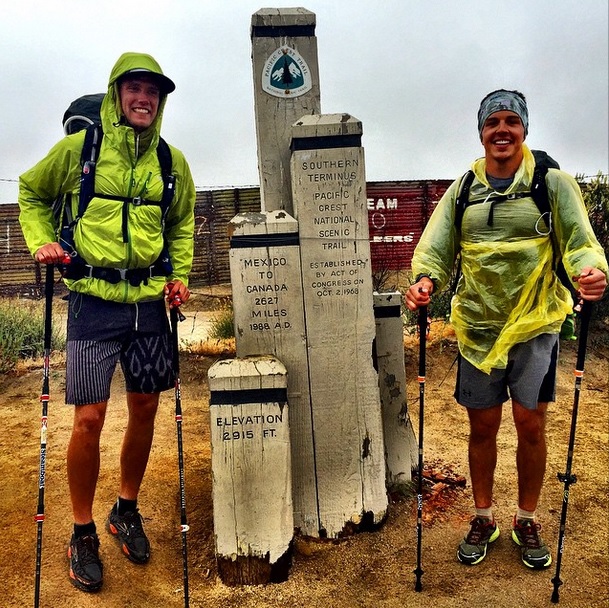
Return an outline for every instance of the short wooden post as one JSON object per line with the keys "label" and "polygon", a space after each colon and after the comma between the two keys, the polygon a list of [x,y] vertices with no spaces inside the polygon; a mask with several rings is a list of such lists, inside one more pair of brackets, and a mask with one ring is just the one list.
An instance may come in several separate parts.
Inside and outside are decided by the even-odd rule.
{"label": "short wooden post", "polygon": [[214,528],[218,571],[221,580],[228,585],[261,584],[286,581],[291,563],[293,528],[290,444],[287,405],[287,371],[280,361],[269,355],[219,361],[210,367],[209,372],[212,459]]}
{"label": "short wooden post", "polygon": [[375,346],[379,379],[385,449],[386,481],[388,489],[395,490],[412,480],[412,470],[417,466],[418,447],[413,427],[409,417],[406,395],[406,379],[404,355],[403,326],[401,315],[402,294],[398,292],[377,293],[373,293],[376,330]]}

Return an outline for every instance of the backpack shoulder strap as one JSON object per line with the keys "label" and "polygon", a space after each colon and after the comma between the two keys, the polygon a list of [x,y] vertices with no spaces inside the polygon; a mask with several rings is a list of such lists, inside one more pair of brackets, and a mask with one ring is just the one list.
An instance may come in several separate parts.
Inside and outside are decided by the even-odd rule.
{"label": "backpack shoulder strap", "polygon": [[[560,169],[559,164],[551,157],[546,152],[538,150],[532,150],[536,162],[531,187],[531,195],[550,231],[553,233],[552,224],[550,217],[551,210],[549,200],[549,194],[546,179],[549,168]],[[571,282],[561,259],[557,242],[554,234],[550,234],[554,256],[554,267],[556,274],[563,285],[568,289],[572,296],[575,302],[578,294]]]}
{"label": "backpack shoulder strap", "polygon": [[78,217],[82,217],[94,193],[95,183],[95,169],[103,136],[103,131],[100,123],[95,123],[86,128],[83,146],[81,153],[81,164],[82,170],[80,184],[79,204],[78,211]]}
{"label": "backpack shoulder strap", "polygon": [[462,220],[465,209],[469,202],[469,192],[474,179],[474,172],[471,170],[465,173],[461,179],[455,205],[455,226],[459,231],[461,228]]}
{"label": "backpack shoulder strap", "polygon": [[549,168],[559,168],[559,164],[545,152],[538,150],[532,150],[535,160],[535,167],[531,187],[531,195],[541,214],[543,215],[550,212],[549,196],[546,179]]}
{"label": "backpack shoulder strap", "polygon": [[172,172],[172,157],[170,148],[166,141],[161,137],[159,140],[157,147],[157,154],[164,184],[164,188],[161,203],[161,207],[164,219],[173,198],[175,190],[175,176]]}
{"label": "backpack shoulder strap", "polygon": [[157,148],[157,153],[161,170],[163,174],[170,174],[172,169],[172,157],[170,148],[166,141],[160,136]]}
{"label": "backpack shoulder strap", "polygon": [[99,155],[99,149],[101,145],[101,140],[103,136],[103,131],[100,123],[94,123],[85,128],[85,137],[81,154],[81,163],[83,164],[88,161],[92,162],[96,162]]}

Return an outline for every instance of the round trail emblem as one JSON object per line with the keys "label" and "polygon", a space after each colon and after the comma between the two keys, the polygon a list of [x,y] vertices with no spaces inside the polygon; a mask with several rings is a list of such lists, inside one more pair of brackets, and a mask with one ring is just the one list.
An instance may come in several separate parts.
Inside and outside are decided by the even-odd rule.
{"label": "round trail emblem", "polygon": [[262,89],[271,95],[278,97],[298,97],[311,90],[312,86],[311,74],[307,63],[295,49],[285,46],[279,48],[269,56],[264,66],[262,76]]}

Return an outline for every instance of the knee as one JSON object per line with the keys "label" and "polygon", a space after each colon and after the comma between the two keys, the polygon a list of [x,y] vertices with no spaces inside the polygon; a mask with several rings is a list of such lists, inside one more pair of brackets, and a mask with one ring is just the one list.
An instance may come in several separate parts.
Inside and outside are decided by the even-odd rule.
{"label": "knee", "polygon": [[522,408],[515,411],[514,420],[519,440],[524,441],[532,445],[537,445],[545,441],[545,425],[546,417],[545,410],[527,410]]}
{"label": "knee", "polygon": [[157,393],[152,394],[132,393],[128,393],[129,414],[131,418],[141,422],[148,422],[154,420],[158,408],[159,400],[159,394]]}
{"label": "knee", "polygon": [[516,425],[518,437],[520,441],[523,441],[531,445],[538,445],[545,441],[545,426],[537,421],[530,421]]}
{"label": "knee", "polygon": [[477,444],[489,443],[490,444],[494,443],[496,440],[498,430],[495,426],[491,425],[476,425],[470,427],[470,441],[471,441]]}
{"label": "knee", "polygon": [[476,443],[495,442],[501,422],[501,407],[484,410],[468,410],[470,426],[470,440]]}
{"label": "knee", "polygon": [[106,403],[99,403],[95,404],[91,404],[76,406],[74,421],[74,431],[79,433],[96,435],[99,436],[103,428],[105,417],[106,407]]}

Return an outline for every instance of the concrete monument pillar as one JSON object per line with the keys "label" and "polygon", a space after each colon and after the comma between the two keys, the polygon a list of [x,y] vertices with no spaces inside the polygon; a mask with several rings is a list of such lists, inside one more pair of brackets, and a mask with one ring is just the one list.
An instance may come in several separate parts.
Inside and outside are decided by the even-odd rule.
{"label": "concrete monument pillar", "polygon": [[362,124],[349,114],[305,115],[293,125],[291,169],[294,212],[299,224],[303,293],[307,342],[320,526],[319,535],[335,538],[358,529],[378,524],[386,517],[385,464],[378,377],[373,358],[375,327],[363,149],[361,145]]}
{"label": "concrete monument pillar", "polygon": [[268,211],[282,209],[292,214],[290,171],[290,153],[291,125],[304,114],[320,114],[320,97],[315,14],[303,8],[264,8],[253,14],[251,22],[252,56],[256,128],[262,209]]}

